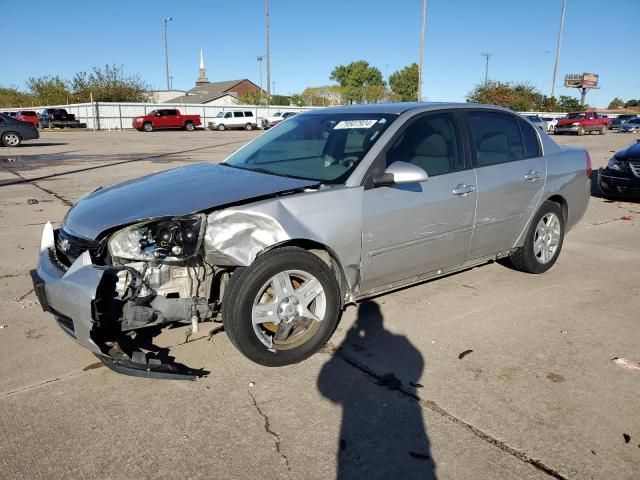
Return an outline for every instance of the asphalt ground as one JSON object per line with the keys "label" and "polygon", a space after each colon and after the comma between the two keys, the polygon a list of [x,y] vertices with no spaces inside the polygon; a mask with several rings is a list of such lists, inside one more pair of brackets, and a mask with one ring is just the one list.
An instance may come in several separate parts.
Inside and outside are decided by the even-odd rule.
{"label": "asphalt ground", "polygon": [[[568,235],[558,262],[546,275],[526,275],[494,263],[389,294],[348,309],[326,349],[301,364],[272,370],[249,362],[232,347],[223,332],[208,336],[215,324],[202,324],[201,334],[185,344],[185,328],[168,329],[155,339],[182,363],[211,372],[195,382],[150,380],[117,375],[72,341],[38,305],[27,271],[35,266],[43,224],[50,219],[57,226],[71,203],[95,187],[198,161],[220,161],[260,132],[111,132],[51,131],[17,149],[0,148],[0,479],[119,478],[420,479],[574,478],[629,479],[640,477],[640,371],[620,368],[611,361],[616,357],[640,361],[640,204],[601,199],[596,188],[583,221]],[[634,135],[610,133],[604,136],[556,137],[558,143],[588,147],[595,168],[604,165],[613,153],[635,141]]]}

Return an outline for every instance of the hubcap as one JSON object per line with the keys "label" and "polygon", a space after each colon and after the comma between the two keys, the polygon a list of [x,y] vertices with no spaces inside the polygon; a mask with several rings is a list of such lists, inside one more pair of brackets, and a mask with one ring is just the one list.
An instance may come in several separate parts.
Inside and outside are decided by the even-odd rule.
{"label": "hubcap", "polygon": [[259,340],[269,349],[278,350],[285,350],[297,347],[308,341],[316,332],[326,313],[326,295],[321,284],[314,276],[307,272],[299,270],[287,270],[272,277],[260,288],[254,300],[252,308],[252,322],[254,331]]}
{"label": "hubcap", "polygon": [[561,234],[561,224],[556,214],[552,213],[548,213],[540,219],[535,231],[533,247],[536,260],[545,265],[555,257],[560,242]]}
{"label": "hubcap", "polygon": [[10,146],[14,146],[18,144],[19,142],[19,138],[16,134],[10,133],[5,135],[4,139],[6,144]]}

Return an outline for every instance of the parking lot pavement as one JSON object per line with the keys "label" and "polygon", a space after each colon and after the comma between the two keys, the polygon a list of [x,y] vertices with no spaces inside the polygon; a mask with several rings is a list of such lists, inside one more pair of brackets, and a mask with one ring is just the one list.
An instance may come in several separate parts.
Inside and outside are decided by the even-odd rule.
{"label": "parking lot pavement", "polygon": [[[493,264],[395,292],[347,309],[336,332],[325,350],[300,365],[268,370],[241,358],[222,333],[185,343],[184,328],[164,331],[156,343],[171,347],[177,361],[212,372],[196,382],[156,381],[119,376],[100,365],[95,357],[73,343],[38,306],[27,273],[35,263],[43,222],[61,219],[70,202],[97,186],[197,161],[218,161],[258,133],[250,132],[46,132],[41,139],[18,149],[0,149],[0,433],[0,470],[3,478],[244,478],[436,478],[440,479],[553,478],[633,479],[640,470],[640,372],[614,366],[614,356],[640,361],[640,335],[637,322],[640,309],[640,204],[592,198],[586,217],[567,237],[557,265],[545,275],[531,276]],[[636,140],[632,135],[610,133],[604,136],[556,137],[558,143],[588,147],[595,168],[604,165],[613,153]]]}

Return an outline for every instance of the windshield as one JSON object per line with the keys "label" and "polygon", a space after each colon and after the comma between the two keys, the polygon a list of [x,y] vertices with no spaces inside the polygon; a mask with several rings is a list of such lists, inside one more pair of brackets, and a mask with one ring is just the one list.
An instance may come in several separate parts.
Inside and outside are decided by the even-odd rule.
{"label": "windshield", "polygon": [[396,119],[396,115],[370,113],[365,114],[347,113],[325,113],[294,116],[265,133],[226,160],[225,165],[277,175],[316,180],[327,183],[343,183],[349,175],[392,121]]}
{"label": "windshield", "polygon": [[215,118],[223,118],[224,116],[224,112],[219,112],[216,116]]}
{"label": "windshield", "polygon": [[538,122],[540,122],[540,118],[537,116],[530,115],[526,117],[531,121]]}
{"label": "windshield", "polygon": [[583,113],[570,113],[564,118],[572,119],[576,119],[576,118],[580,119],[584,119],[585,118],[585,114]]}

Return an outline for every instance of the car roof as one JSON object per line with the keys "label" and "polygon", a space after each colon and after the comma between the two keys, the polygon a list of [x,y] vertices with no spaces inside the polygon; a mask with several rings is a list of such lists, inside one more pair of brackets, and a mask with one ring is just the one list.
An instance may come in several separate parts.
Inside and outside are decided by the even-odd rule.
{"label": "car roof", "polygon": [[304,114],[337,113],[358,113],[401,114],[410,111],[423,111],[449,109],[478,108],[484,109],[501,110],[514,113],[513,111],[506,108],[495,105],[455,102],[403,102],[399,103],[385,103],[357,105],[350,105],[324,108],[311,110],[304,112]]}

